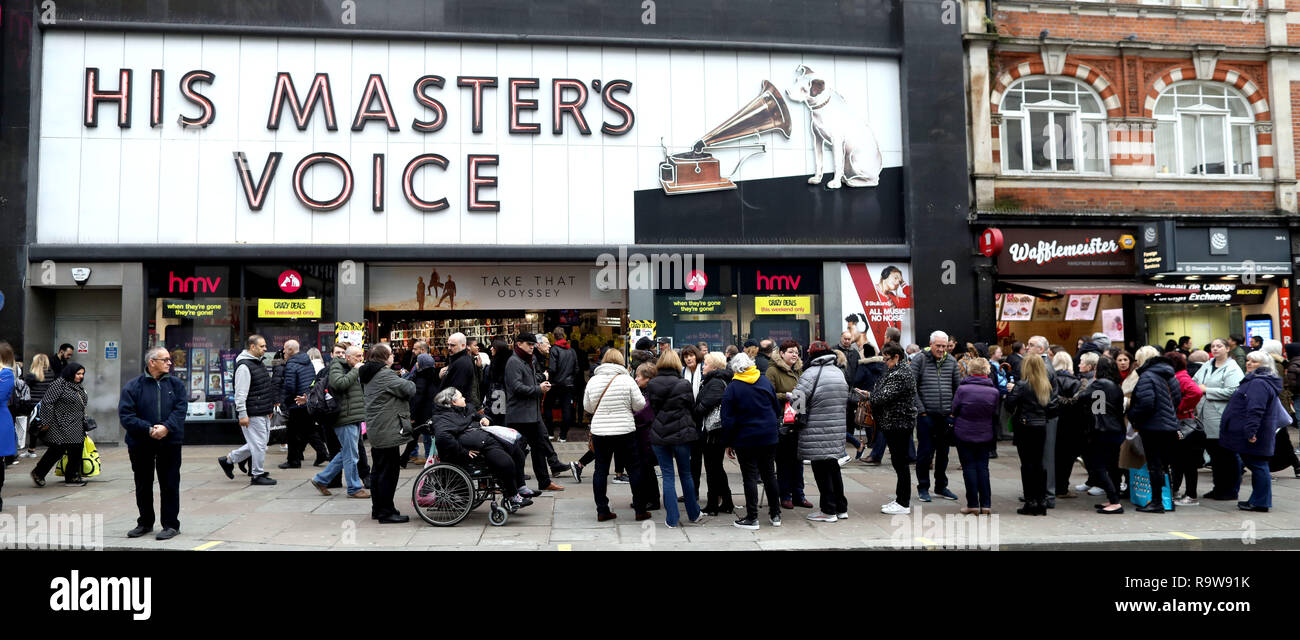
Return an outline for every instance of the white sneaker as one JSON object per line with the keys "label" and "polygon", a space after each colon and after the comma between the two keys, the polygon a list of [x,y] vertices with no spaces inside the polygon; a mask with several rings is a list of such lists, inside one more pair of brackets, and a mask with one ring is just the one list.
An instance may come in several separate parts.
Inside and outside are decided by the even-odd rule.
{"label": "white sneaker", "polygon": [[1083,483],[1075,486],[1075,491],[1079,493],[1089,492],[1092,488],[1087,483]]}
{"label": "white sneaker", "polygon": [[1127,490],[1128,486],[1127,482],[1121,481],[1121,484],[1118,490],[1122,492]]}
{"label": "white sneaker", "polygon": [[840,467],[844,466],[852,459],[850,455],[847,454],[837,460]]}
{"label": "white sneaker", "polygon": [[555,441],[561,443],[566,443],[566,439],[562,438],[560,438]]}
{"label": "white sneaker", "polygon": [[882,506],[881,512],[888,515],[906,515],[910,514],[910,507],[905,507],[899,504],[898,504],[896,500]]}
{"label": "white sneaker", "polygon": [[1090,487],[1087,491],[1088,494],[1094,496],[1099,496],[1104,495],[1105,491],[1099,487]]}
{"label": "white sneaker", "polygon": [[838,513],[837,518],[840,520],[846,520],[849,518],[849,514],[846,512],[842,513]]}
{"label": "white sneaker", "polygon": [[837,521],[837,515],[825,514],[819,511],[808,514],[807,519],[811,521],[832,523]]}

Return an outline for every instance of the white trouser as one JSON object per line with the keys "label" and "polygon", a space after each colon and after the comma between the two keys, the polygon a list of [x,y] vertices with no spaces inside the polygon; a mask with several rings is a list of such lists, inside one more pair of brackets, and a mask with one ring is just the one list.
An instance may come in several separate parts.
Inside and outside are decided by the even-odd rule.
{"label": "white trouser", "polygon": [[16,438],[16,454],[20,454],[25,452],[27,447],[27,431],[28,417],[24,416],[19,416],[14,419]]}
{"label": "white trouser", "polygon": [[270,416],[263,416],[253,417],[249,416],[249,426],[241,428],[246,444],[230,453],[227,458],[230,463],[235,464],[251,458],[251,472],[254,477],[266,474],[263,467],[264,464],[269,433]]}

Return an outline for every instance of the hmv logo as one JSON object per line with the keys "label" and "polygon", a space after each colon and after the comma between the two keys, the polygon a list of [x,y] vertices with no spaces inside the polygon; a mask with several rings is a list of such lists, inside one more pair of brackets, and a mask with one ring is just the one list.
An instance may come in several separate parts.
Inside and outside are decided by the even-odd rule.
{"label": "hmv logo", "polygon": [[759,270],[756,275],[756,286],[758,290],[773,291],[789,290],[793,291],[798,289],[802,276],[790,276],[786,275],[764,276]]}
{"label": "hmv logo", "polygon": [[220,285],[221,281],[221,277],[210,278],[204,277],[197,277],[181,278],[169,271],[168,286],[169,293],[215,293]]}

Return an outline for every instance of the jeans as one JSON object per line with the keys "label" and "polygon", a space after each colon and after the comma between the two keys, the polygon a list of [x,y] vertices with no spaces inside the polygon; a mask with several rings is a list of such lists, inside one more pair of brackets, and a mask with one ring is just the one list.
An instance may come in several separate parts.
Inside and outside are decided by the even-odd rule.
{"label": "jeans", "polygon": [[1245,466],[1251,472],[1252,492],[1247,501],[1251,507],[1258,507],[1271,508],[1271,483],[1269,463],[1270,458],[1251,454],[1239,454]]}
{"label": "jeans", "polygon": [[678,475],[681,482],[686,509],[689,520],[693,521],[699,518],[700,511],[690,468],[690,443],[678,445],[652,445],[663,473],[662,494],[662,507],[665,512],[666,524],[671,527],[679,525],[679,514],[675,484],[673,476],[675,461]]}
{"label": "jeans", "polygon": [[706,511],[718,510],[723,511],[729,511],[734,510],[732,495],[724,465],[725,445],[718,442],[709,441],[704,444],[703,463],[707,477],[707,498]]}
{"label": "jeans", "polygon": [[967,508],[991,508],[991,490],[988,461],[990,452],[993,446],[993,442],[977,443],[971,443],[956,441],[956,447],[962,470],[966,493]]}
{"label": "jeans", "polygon": [[811,461],[812,472],[819,492],[819,507],[822,514],[835,515],[842,513],[847,513],[848,505],[844,493],[843,481],[839,464],[837,459],[824,459]]}
{"label": "jeans", "polygon": [[270,416],[249,416],[249,426],[241,428],[241,433],[246,441],[244,445],[228,454],[227,459],[231,464],[235,464],[251,458],[251,466],[250,471],[253,477],[266,475],[264,467],[267,444],[269,436]]}
{"label": "jeans", "polygon": [[798,455],[798,434],[793,432],[787,435],[781,435],[775,449],[775,461],[781,500],[801,501],[805,499],[803,469],[802,461]]}
{"label": "jeans", "polygon": [[429,434],[423,434],[419,439],[413,440],[407,444],[402,454],[404,461],[414,457],[419,457],[420,447],[420,442],[424,443],[425,458],[434,455],[433,442],[433,437]]}
{"label": "jeans", "polygon": [[1182,483],[1186,481],[1186,495],[1191,498],[1197,498],[1198,470],[1202,463],[1205,439],[1204,431],[1193,431],[1175,444],[1176,453],[1173,462],[1171,495],[1177,493]]}
{"label": "jeans", "polygon": [[360,435],[360,425],[355,423],[336,426],[333,430],[340,443],[340,453],[332,458],[326,467],[313,478],[316,483],[325,486],[334,481],[341,471],[343,475],[348,494],[353,495],[363,487],[357,468],[358,450],[356,443]]}
{"label": "jeans", "polygon": [[761,477],[769,504],[769,516],[780,516],[781,509],[777,475],[774,467],[775,445],[744,447],[734,448],[741,469],[746,501],[746,519],[757,519],[759,496],[757,486]]}
{"label": "jeans", "polygon": [[1099,439],[1095,439],[1087,444],[1085,459],[1089,473],[1090,484],[1104,490],[1109,504],[1118,504],[1121,498],[1118,490],[1122,476],[1121,471],[1118,466],[1118,459],[1120,443],[1107,442]]}
{"label": "jeans", "polygon": [[181,445],[148,438],[129,447],[128,452],[135,483],[137,508],[139,513],[137,524],[147,529],[152,528],[155,522],[155,512],[153,508],[153,481],[156,473],[161,501],[161,523],[164,528],[179,529],[180,485]]}
{"label": "jeans", "polygon": [[1046,436],[1045,428],[1028,425],[1017,425],[1015,435],[1015,445],[1019,456],[1022,487],[1026,505],[1046,502],[1046,473],[1043,463],[1043,452]]}
{"label": "jeans", "polygon": [[851,445],[856,449],[861,449],[863,445],[861,441],[854,437],[854,432],[856,428],[856,415],[857,403],[854,401],[848,405],[846,412],[846,442]]}
{"label": "jeans", "polygon": [[910,507],[910,491],[911,487],[908,451],[912,443],[912,428],[893,430],[881,430],[889,449],[892,465],[897,476],[895,501],[901,506]]}
{"label": "jeans", "polygon": [[381,448],[372,447],[371,454],[373,461],[372,478],[371,482],[372,518],[378,519],[390,516],[400,515],[395,507],[394,498],[398,480],[401,449],[397,446]]}
{"label": "jeans", "polygon": [[521,433],[528,443],[533,466],[534,474],[539,490],[544,490],[551,484],[550,469],[547,459],[549,449],[547,441],[546,428],[542,422],[535,422],[531,423],[515,423],[506,425]]}
{"label": "jeans", "polygon": [[[928,413],[917,417],[917,457],[916,474],[918,482],[918,490],[924,491],[929,489],[931,464],[933,459],[934,485],[936,491],[946,489],[949,483],[946,473],[949,458],[950,436],[952,432],[953,418],[949,416],[941,416],[936,418]],[[936,426],[935,419],[940,420]]]}
{"label": "jeans", "polygon": [[299,464],[303,461],[306,447],[310,444],[319,459],[327,457],[327,450],[323,441],[320,436],[315,422],[304,407],[289,410],[286,424],[288,451],[287,462]]}
{"label": "jeans", "polygon": [[612,459],[617,456],[623,460],[630,474],[633,486],[640,486],[643,482],[642,475],[648,470],[638,461],[635,433],[629,433],[611,436],[593,436],[595,471],[592,477],[593,496],[597,509],[598,516],[610,513],[607,491],[609,471]]}

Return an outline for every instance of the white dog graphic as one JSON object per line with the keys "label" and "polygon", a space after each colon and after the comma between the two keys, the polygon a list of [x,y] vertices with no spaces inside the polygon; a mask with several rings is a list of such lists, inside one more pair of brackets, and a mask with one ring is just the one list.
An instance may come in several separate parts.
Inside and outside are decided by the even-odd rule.
{"label": "white dog graphic", "polygon": [[832,89],[808,67],[801,65],[797,68],[795,83],[785,92],[790,100],[807,106],[811,114],[816,173],[808,180],[809,184],[821,184],[824,172],[823,156],[825,144],[831,145],[835,173],[827,188],[836,189],[844,185],[852,187],[877,186],[883,162],[879,147],[863,113],[852,110],[844,98]]}

